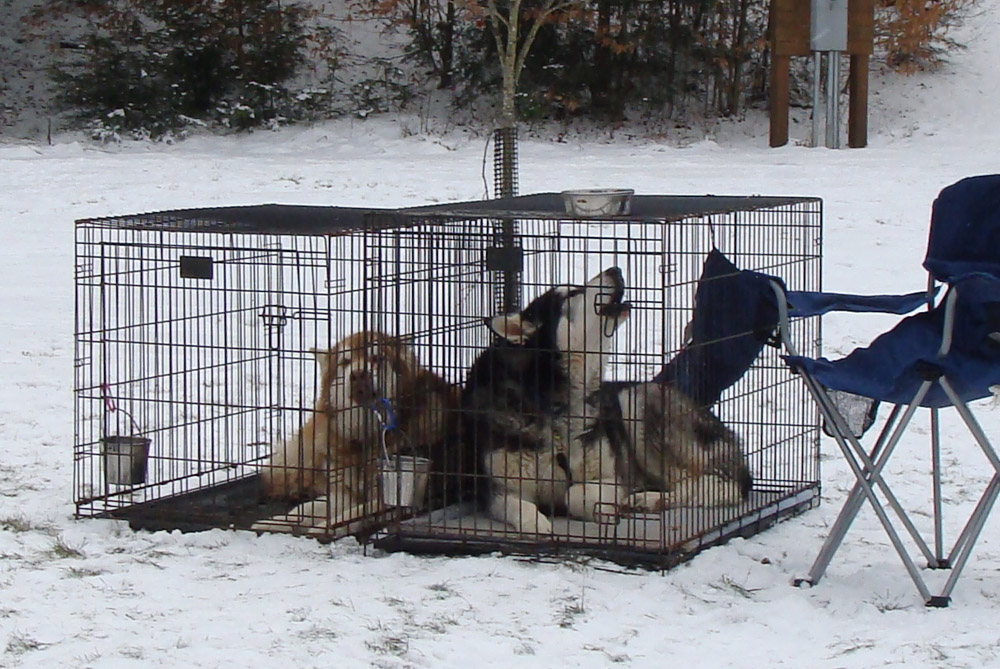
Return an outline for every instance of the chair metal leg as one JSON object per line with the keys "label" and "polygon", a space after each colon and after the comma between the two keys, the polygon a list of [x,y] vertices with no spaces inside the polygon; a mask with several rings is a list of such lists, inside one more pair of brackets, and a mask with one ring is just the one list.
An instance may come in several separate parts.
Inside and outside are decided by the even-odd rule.
{"label": "chair metal leg", "polygon": [[967,427],[994,468],[995,472],[972,514],[960,534],[948,559],[952,565],[952,571],[939,596],[948,600],[969,558],[988,517],[1000,493],[1000,460],[985,433],[974,416],[952,387],[946,378],[942,377],[939,381],[944,391]]}
{"label": "chair metal leg", "polygon": [[947,558],[948,562],[954,565],[965,550],[971,539],[974,543],[975,538],[970,535],[974,532],[974,525],[980,517],[987,517],[995,500],[991,499],[992,487],[997,485],[996,480],[999,474],[994,476],[990,483],[985,490],[976,507],[970,516],[955,542]]}
{"label": "chair metal leg", "polygon": [[[976,542],[1000,494],[1000,458],[976,419],[944,377],[937,380],[996,471],[946,558],[944,553],[943,504],[941,488],[940,433],[939,415],[937,409],[931,409],[931,419],[934,551],[930,551],[881,477],[881,472],[932,382],[925,382],[902,416],[898,416],[900,405],[895,406],[869,454],[851,433],[823,389],[807,378],[807,385],[825,418],[837,426],[835,438],[857,479],[826,540],[810,571],[808,582],[818,584],[865,499],[869,501],[926,605],[932,607],[946,607],[950,602],[951,594],[967,563]],[[879,489],[920,547],[932,568],[951,568],[951,572],[940,593],[933,596],[875,494],[875,488]]]}
{"label": "chair metal leg", "polygon": [[952,554],[953,565],[952,570],[941,594],[942,597],[949,598],[965,566],[975,544],[980,534],[1000,492],[1000,474],[996,474],[991,480],[976,509],[962,533],[961,549],[956,545],[956,552]]}
{"label": "chair metal leg", "polygon": [[1000,459],[975,417],[954,390],[946,378],[942,377],[939,382],[965,424],[996,471],[1000,473]]}
{"label": "chair metal leg", "polygon": [[939,419],[939,412],[937,408],[930,408],[930,417],[932,476],[933,500],[934,553],[935,559],[929,566],[933,568],[948,568],[951,564],[944,558],[944,544],[941,484],[940,438]]}
{"label": "chair metal leg", "polygon": [[[880,453],[878,463],[873,463],[858,440],[848,429],[842,417],[836,409],[829,397],[820,387],[816,389],[823,394],[816,399],[822,406],[825,401],[828,414],[837,427],[837,433],[852,446],[857,460],[863,464],[867,482],[877,486],[921,553],[929,564],[936,561],[936,557],[890,488],[881,477],[881,471],[908,427],[916,411],[933,384],[928,380],[921,385],[895,427],[888,423],[880,435],[880,441],[888,435],[884,450]],[[843,451],[847,444],[841,440],[840,445]],[[853,458],[845,449],[845,458]]]}
{"label": "chair metal leg", "polygon": [[[818,583],[824,574],[834,554],[839,547],[855,517],[864,501],[864,495],[861,489],[861,483],[857,482],[852,488],[843,506],[809,572],[808,581],[813,584]],[[894,405],[886,424],[872,449],[870,457],[875,458],[883,446],[888,430],[895,422],[900,410],[899,405]]]}
{"label": "chair metal leg", "polygon": [[[983,494],[979,502],[959,536],[948,559],[955,564],[955,569],[960,570],[959,561],[963,566],[995,502],[1000,484],[1000,459],[987,436],[974,416],[952,387],[946,378],[941,378],[940,384],[959,415],[977,442],[996,472]],[[951,578],[957,580],[953,573]]]}
{"label": "chair metal leg", "polygon": [[[842,417],[832,405],[828,396],[806,376],[808,387],[826,418],[837,426],[835,438],[858,481],[827,539],[810,572],[809,581],[814,584],[819,581],[861,506],[859,501],[862,495],[867,498],[914,583],[926,602],[931,598],[929,591],[916,566],[875,494],[872,484],[877,485],[912,536],[929,559],[930,552],[896,499],[879,475],[881,471],[931,385],[929,381],[922,384],[915,397],[904,413],[899,425],[894,429],[877,461],[873,463],[858,441],[848,429]],[[883,429],[880,441],[887,432],[888,427]],[[858,459],[865,465],[863,470],[858,463]]]}
{"label": "chair metal leg", "polygon": [[[888,517],[884,508],[879,502],[872,487],[865,479],[864,472],[854,459],[845,451],[849,464],[859,482],[863,493],[868,500],[911,578],[925,602],[929,601],[931,597],[929,590],[920,573]],[[877,476],[877,471],[872,471],[873,475]],[[890,452],[887,447],[886,453]]]}

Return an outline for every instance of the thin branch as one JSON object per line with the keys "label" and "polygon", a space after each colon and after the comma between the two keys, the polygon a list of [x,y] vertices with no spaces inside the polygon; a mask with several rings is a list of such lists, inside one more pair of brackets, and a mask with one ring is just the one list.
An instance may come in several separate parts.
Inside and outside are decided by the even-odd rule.
{"label": "thin branch", "polygon": [[[528,55],[541,27],[556,13],[570,8],[579,4],[579,0],[547,0],[534,16],[526,33],[522,39],[519,20],[522,0],[511,0],[506,14],[501,14],[495,0],[486,0],[486,7],[492,35],[497,48],[504,84],[501,109],[503,117],[509,117],[513,112],[509,95],[516,95],[517,87]],[[506,35],[502,34],[505,28]]]}
{"label": "thin branch", "polygon": [[540,12],[535,18],[523,43],[517,53],[517,59],[515,64],[514,81],[518,81],[522,70],[531,47],[541,27],[547,20],[552,15],[557,12],[570,7],[576,4],[575,0],[565,0],[561,2],[551,0],[548,4],[542,8]]}
{"label": "thin branch", "polygon": [[491,27],[496,35],[495,23],[498,23],[506,28],[508,25],[506,18],[498,11],[495,0],[488,0],[487,5],[487,13],[490,20]]}
{"label": "thin branch", "polygon": [[506,21],[499,14],[494,0],[488,0],[487,7],[490,28],[501,62],[504,57],[505,49],[500,30],[501,26],[507,27]]}

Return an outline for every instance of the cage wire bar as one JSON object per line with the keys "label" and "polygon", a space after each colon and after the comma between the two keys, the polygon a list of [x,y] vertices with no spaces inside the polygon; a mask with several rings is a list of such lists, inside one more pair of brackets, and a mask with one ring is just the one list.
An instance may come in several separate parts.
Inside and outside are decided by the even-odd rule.
{"label": "cage wire bar", "polygon": [[[626,564],[668,567],[731,537],[754,535],[782,518],[819,504],[819,418],[815,406],[769,345],[742,379],[725,391],[713,410],[740,438],[755,483],[747,501],[734,506],[683,506],[656,513],[613,510],[593,523],[554,514],[552,536],[525,535],[485,512],[474,497],[489,482],[468,465],[476,447],[461,430],[461,406],[455,399],[474,360],[492,341],[483,319],[533,298],[554,285],[580,284],[607,267],[621,267],[632,312],[615,336],[604,378],[623,381],[650,380],[681,348],[704,258],[715,247],[740,267],[778,276],[792,290],[820,290],[823,204],[814,198],[635,196],[631,215],[580,220],[567,217],[559,194],[543,193],[512,198],[395,210],[277,206],[216,208],[77,221],[74,495],[78,515],[126,517],[135,528],[246,528],[307,534],[324,540],[361,532],[383,549],[462,554],[498,551],[535,555],[569,552],[595,555]],[[402,342],[422,367],[441,380],[437,415],[418,418],[441,432],[436,443],[414,443],[406,437],[427,432],[419,421],[389,432],[375,412],[318,403],[331,379],[319,361],[338,341],[357,332],[384,332]],[[385,503],[380,436],[393,453],[433,458],[426,496],[398,506]],[[305,465],[312,444],[302,436],[310,421],[345,429],[361,420],[369,437],[356,460]],[[790,334],[805,354],[819,354],[819,318],[793,320]],[[267,496],[261,473],[286,473],[297,495]],[[134,437],[146,454],[113,453],[114,437]],[[417,410],[415,399],[400,398],[394,408],[401,425]],[[358,506],[340,494],[346,480],[368,501]],[[295,463],[279,469],[271,455],[284,448]],[[382,375],[393,372],[385,355],[371,361]],[[141,475],[122,476],[141,459]]]}

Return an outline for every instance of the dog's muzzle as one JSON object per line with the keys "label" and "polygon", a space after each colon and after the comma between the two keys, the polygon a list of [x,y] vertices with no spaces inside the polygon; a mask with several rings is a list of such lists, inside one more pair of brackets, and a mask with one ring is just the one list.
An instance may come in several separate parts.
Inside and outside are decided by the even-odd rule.
{"label": "dog's muzzle", "polygon": [[369,372],[362,370],[353,370],[350,375],[350,397],[353,402],[358,405],[369,405],[377,399],[376,394],[374,380]]}
{"label": "dog's muzzle", "polygon": [[631,308],[631,304],[628,302],[619,302],[615,303],[611,303],[598,308],[597,312],[600,316],[617,321],[627,315]]}
{"label": "dog's muzzle", "polygon": [[595,312],[599,315],[606,318],[619,319],[629,310],[630,304],[623,301],[625,287],[622,272],[617,266],[604,271],[604,276],[611,284],[600,291],[595,298]]}

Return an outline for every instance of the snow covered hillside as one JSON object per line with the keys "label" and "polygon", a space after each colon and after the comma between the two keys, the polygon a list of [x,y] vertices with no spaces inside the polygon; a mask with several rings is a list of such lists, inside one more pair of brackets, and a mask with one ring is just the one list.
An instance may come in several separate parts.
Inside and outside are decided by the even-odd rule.
{"label": "snow covered hillside", "polygon": [[[991,518],[948,610],[925,609],[870,511],[863,511],[821,585],[797,589],[790,582],[807,571],[852,482],[832,442],[823,443],[823,506],[754,537],[714,548],[669,573],[622,572],[597,562],[538,563],[500,557],[432,558],[366,552],[350,539],[326,547],[310,540],[221,530],[193,534],[132,532],[120,522],[72,519],[74,219],[172,208],[271,202],[395,206],[483,197],[484,139],[456,133],[429,137],[413,133],[417,119],[339,122],[229,138],[198,137],[172,145],[131,144],[96,146],[73,136],[57,136],[53,145],[22,141],[0,142],[0,379],[0,667],[352,667],[551,666],[926,667],[1000,667],[1000,632],[991,623],[1000,613],[1000,524]],[[683,148],[646,141],[524,141],[520,150],[522,192],[625,185],[645,193],[812,195],[825,199],[825,288],[846,291],[910,291],[924,288],[923,258],[930,205],[940,188],[967,175],[1000,172],[1000,133],[994,121],[1000,97],[1000,44],[983,36],[939,74],[873,82],[871,147],[863,150],[767,149],[764,125],[720,126],[714,137]],[[951,417],[943,424],[947,518],[957,523],[990,477],[990,467]],[[904,505],[930,508],[926,447],[917,434],[901,445],[889,472]],[[823,330],[828,355],[843,354],[892,322],[874,317],[828,317]],[[1000,3],[991,0],[965,34],[988,36],[1000,32]],[[1000,438],[1000,412],[987,401],[978,404],[987,434]]]}

